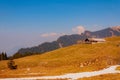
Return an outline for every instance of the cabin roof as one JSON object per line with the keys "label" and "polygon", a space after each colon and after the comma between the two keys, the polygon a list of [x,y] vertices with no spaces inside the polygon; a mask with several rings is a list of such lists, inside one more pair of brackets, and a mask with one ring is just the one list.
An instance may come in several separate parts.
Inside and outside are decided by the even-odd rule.
{"label": "cabin roof", "polygon": [[105,39],[101,38],[88,38],[88,40],[93,41],[97,41],[101,42],[102,40],[102,42],[107,41]]}

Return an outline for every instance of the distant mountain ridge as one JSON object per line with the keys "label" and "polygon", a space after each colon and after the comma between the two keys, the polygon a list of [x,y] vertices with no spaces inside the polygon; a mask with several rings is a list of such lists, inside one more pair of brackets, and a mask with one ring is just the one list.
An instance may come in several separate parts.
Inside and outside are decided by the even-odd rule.
{"label": "distant mountain ridge", "polygon": [[95,32],[85,31],[85,33],[83,34],[90,36],[91,37],[95,37],[102,38],[114,36],[120,36],[120,26],[116,26],[116,27],[107,28],[102,30],[96,31]]}
{"label": "distant mountain ridge", "polygon": [[50,51],[63,47],[69,46],[77,43],[78,40],[84,40],[89,37],[93,37],[102,38],[114,36],[120,36],[120,26],[116,26],[114,27],[108,28],[101,30],[93,32],[90,31],[86,31],[80,35],[76,34],[72,35],[66,35],[59,37],[56,41],[50,42],[46,42],[34,47],[28,48],[22,48],[19,50],[18,51],[18,52],[13,55],[15,58],[21,57],[24,56],[36,54],[40,54]]}

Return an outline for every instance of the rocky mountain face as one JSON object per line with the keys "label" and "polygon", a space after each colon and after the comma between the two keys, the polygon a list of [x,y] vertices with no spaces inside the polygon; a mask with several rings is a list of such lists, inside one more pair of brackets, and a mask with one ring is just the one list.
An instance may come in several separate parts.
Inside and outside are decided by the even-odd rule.
{"label": "rocky mountain face", "polygon": [[50,42],[46,42],[37,46],[29,48],[22,48],[19,50],[18,51],[18,52],[13,55],[15,58],[26,56],[28,55],[39,54],[54,50],[59,48],[69,46],[77,43],[78,40],[84,40],[89,37],[93,37],[102,38],[114,36],[120,36],[120,26],[116,26],[116,27],[107,28],[105,29],[93,32],[89,31],[86,31],[80,35],[76,34],[72,35],[66,35],[59,37],[56,41]]}
{"label": "rocky mountain face", "polygon": [[96,31],[95,32],[85,31],[85,33],[84,34],[90,37],[95,37],[102,38],[114,36],[120,36],[120,26],[116,26],[116,27],[107,28],[102,30]]}
{"label": "rocky mountain face", "polygon": [[40,45],[29,48],[22,48],[19,50],[17,50],[19,51],[12,56],[15,58],[17,58],[26,56],[36,54],[40,54],[54,50],[60,48],[68,46],[75,44],[77,44],[75,43],[79,40],[83,40],[87,37],[80,35],[76,35],[78,34],[74,35],[67,35],[59,37],[56,41],[51,42],[47,42],[40,44]]}

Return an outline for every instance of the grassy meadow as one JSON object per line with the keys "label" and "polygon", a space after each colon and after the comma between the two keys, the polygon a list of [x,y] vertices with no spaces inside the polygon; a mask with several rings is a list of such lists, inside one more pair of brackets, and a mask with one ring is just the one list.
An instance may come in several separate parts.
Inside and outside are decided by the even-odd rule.
{"label": "grassy meadow", "polygon": [[[39,55],[34,55],[21,58],[17,59],[14,60],[17,65],[18,65],[18,69],[14,70],[11,70],[7,68],[7,60],[5,61],[0,61],[0,78],[9,77],[21,77],[34,76],[38,76],[55,75],[59,75],[69,73],[83,72],[88,71],[93,71],[100,70],[107,67],[111,65],[119,64],[120,62],[120,47],[116,45],[120,44],[120,37],[112,37],[110,38],[106,38],[107,41],[105,43],[87,44],[77,44],[67,47],[59,49],[49,52]],[[83,67],[80,66],[81,63],[85,63],[88,62],[92,62],[92,63]],[[90,79],[84,78],[86,79],[79,79],[82,80],[92,80],[94,79]],[[110,76],[108,75],[103,76],[105,77]],[[113,75],[111,74],[110,74],[111,77]],[[116,73],[115,75],[117,75]]]}

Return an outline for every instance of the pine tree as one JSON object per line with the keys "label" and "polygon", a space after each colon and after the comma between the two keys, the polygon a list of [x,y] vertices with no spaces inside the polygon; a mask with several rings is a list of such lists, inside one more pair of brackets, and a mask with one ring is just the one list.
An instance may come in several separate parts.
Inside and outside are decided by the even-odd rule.
{"label": "pine tree", "polygon": [[1,57],[1,52],[0,55],[0,62],[2,60]]}
{"label": "pine tree", "polygon": [[1,56],[1,60],[4,60],[4,53],[2,52]]}
{"label": "pine tree", "polygon": [[7,60],[8,58],[6,52],[4,54],[4,60]]}
{"label": "pine tree", "polygon": [[0,60],[7,60],[8,58],[6,53],[2,52],[1,54],[0,52]]}

